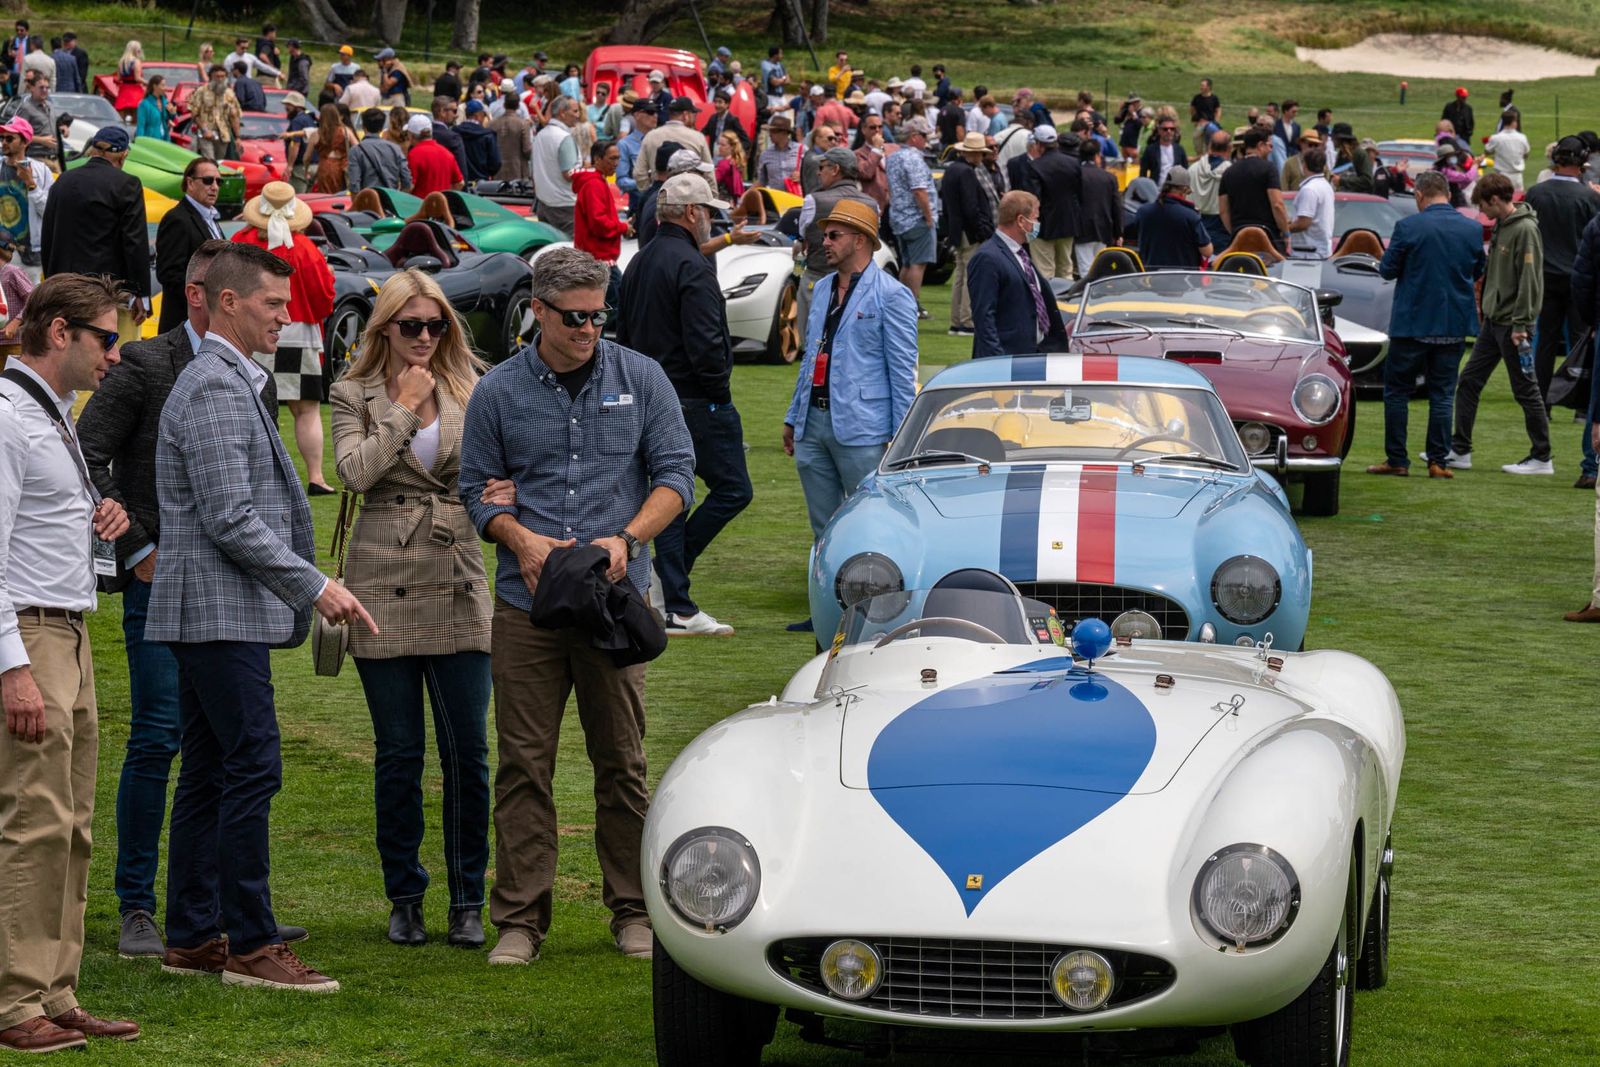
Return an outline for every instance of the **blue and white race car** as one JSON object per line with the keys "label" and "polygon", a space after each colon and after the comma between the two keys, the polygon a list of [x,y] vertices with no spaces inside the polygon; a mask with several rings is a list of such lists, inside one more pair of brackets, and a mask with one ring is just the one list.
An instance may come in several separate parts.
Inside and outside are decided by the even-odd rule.
{"label": "blue and white race car", "polygon": [[1184,364],[1143,357],[1047,355],[981,359],[945,368],[925,385],[879,466],[837,512],[814,548],[809,565],[810,614],[823,644],[849,605],[882,593],[922,586],[951,571],[972,566],[997,571],[1016,584],[1024,596],[1054,608],[1068,628],[1082,618],[1099,617],[1118,635],[1254,645],[1272,634],[1272,645],[1293,650],[1303,645],[1311,597],[1312,557],[1291,515],[1288,498],[1267,472],[1254,470],[1210,381]]}

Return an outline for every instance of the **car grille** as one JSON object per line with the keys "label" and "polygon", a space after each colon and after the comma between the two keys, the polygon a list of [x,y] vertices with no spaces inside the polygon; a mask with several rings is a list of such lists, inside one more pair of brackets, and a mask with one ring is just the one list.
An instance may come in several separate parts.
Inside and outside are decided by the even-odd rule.
{"label": "car grille", "polygon": [[[1062,1005],[1052,991],[1050,971],[1059,956],[1077,947],[1025,942],[903,938],[866,938],[884,959],[884,977],[878,989],[861,1004],[877,1009],[920,1018],[957,1018],[1007,1020],[1049,1019],[1081,1015]],[[1158,993],[1174,982],[1173,966],[1158,958],[1132,953],[1096,949],[1110,961],[1118,978],[1107,1007],[1121,1006]],[[768,956],[774,969],[797,984],[831,996],[820,978],[819,961],[831,938],[790,939],[773,945]]]}
{"label": "car grille", "polygon": [[1190,625],[1186,611],[1178,602],[1161,594],[1128,587],[1066,582],[1018,582],[1017,586],[1023,596],[1035,599],[1055,608],[1069,632],[1076,622],[1088,617],[1097,617],[1109,624],[1122,612],[1133,610],[1143,611],[1153,616],[1161,627],[1163,639],[1183,640],[1188,637]]}

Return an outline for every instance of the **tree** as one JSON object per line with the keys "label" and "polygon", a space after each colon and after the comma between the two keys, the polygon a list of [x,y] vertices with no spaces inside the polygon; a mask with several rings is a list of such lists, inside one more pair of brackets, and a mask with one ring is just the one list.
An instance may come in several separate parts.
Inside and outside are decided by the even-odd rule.
{"label": "tree", "polygon": [[767,29],[769,35],[781,35],[784,45],[797,46],[806,43],[807,37],[813,45],[827,41],[828,28],[829,0],[774,0],[774,5]]}
{"label": "tree", "polygon": [[373,6],[372,31],[385,44],[393,46],[398,44],[403,33],[406,10],[406,0],[376,0]]}
{"label": "tree", "polygon": [[333,41],[346,40],[350,35],[350,28],[340,17],[334,9],[330,0],[296,0],[297,7],[318,38]]}
{"label": "tree", "polygon": [[472,50],[478,47],[479,21],[481,0],[457,0],[455,11],[451,41],[451,48],[459,50]]}
{"label": "tree", "polygon": [[[690,0],[625,0],[617,21],[608,32],[605,39],[609,44],[649,44],[690,8]],[[710,7],[711,0],[698,0],[699,8]]]}

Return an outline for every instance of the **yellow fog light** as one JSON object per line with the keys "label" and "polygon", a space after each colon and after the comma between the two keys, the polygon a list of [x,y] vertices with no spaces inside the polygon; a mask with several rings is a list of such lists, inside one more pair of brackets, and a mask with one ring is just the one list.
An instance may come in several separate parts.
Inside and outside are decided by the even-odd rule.
{"label": "yellow fog light", "polygon": [[883,969],[881,957],[872,946],[854,939],[842,939],[829,945],[822,954],[820,969],[823,982],[832,993],[844,999],[855,1001],[867,998],[877,989],[882,979]]}
{"label": "yellow fog light", "polygon": [[1102,1007],[1110,997],[1114,986],[1114,973],[1109,961],[1098,953],[1087,950],[1074,950],[1063,955],[1054,964],[1051,973],[1053,992],[1065,1006],[1076,1011],[1091,1011]]}

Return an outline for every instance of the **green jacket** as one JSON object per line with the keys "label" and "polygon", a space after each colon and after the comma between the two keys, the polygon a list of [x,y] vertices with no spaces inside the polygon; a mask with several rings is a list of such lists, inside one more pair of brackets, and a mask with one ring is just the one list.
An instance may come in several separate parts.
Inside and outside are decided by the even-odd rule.
{"label": "green jacket", "polygon": [[1527,203],[1516,203],[1510,216],[1496,223],[1488,252],[1481,299],[1481,316],[1487,322],[1531,332],[1543,299],[1543,249],[1535,211]]}

